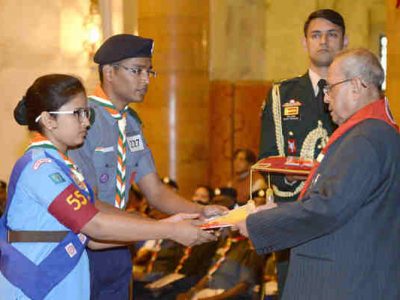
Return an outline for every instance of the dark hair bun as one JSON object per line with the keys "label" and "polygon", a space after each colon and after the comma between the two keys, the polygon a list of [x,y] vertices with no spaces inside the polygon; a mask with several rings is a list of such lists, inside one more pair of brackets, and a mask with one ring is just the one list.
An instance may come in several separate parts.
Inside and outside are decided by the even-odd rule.
{"label": "dark hair bun", "polygon": [[24,125],[22,126],[28,125],[27,118],[27,116],[26,101],[24,96],[18,103],[14,110],[14,118],[19,125]]}

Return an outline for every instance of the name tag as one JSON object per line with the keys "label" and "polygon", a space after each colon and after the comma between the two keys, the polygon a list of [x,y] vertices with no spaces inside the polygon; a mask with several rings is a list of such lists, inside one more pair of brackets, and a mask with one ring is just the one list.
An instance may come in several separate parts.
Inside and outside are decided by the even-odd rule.
{"label": "name tag", "polygon": [[127,143],[131,152],[134,152],[144,150],[144,147],[142,138],[140,134],[137,134],[139,135],[131,136],[127,137]]}

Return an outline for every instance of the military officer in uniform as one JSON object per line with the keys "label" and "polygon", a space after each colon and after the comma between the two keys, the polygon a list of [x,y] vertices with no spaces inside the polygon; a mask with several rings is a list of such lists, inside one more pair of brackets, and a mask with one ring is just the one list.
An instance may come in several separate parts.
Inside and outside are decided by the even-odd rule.
{"label": "military officer in uniform", "polygon": [[[89,105],[95,113],[94,122],[83,146],[70,154],[92,187],[96,190],[98,195],[96,205],[113,211],[125,209],[131,184],[135,182],[151,205],[168,214],[176,212],[197,213],[205,217],[223,212],[225,208],[214,206],[203,206],[186,200],[164,185],[157,174],[152,155],[143,135],[142,128],[142,123],[137,114],[128,104],[143,102],[151,78],[157,75],[152,66],[153,40],[128,34],[118,34],[107,39],[96,52],[93,61],[99,65],[100,85],[96,87],[93,95],[89,96]],[[99,252],[89,252],[91,275],[91,299],[128,299],[128,290],[132,269],[130,251],[125,247]]]}
{"label": "military officer in uniform", "polygon": [[[336,11],[329,9],[323,9],[312,12],[304,24],[304,31],[303,46],[307,50],[310,62],[308,71],[304,75],[280,82],[274,84],[262,111],[260,150],[260,158],[276,155],[285,156],[300,156],[304,158],[315,159],[325,144],[335,128],[328,111],[323,101],[323,88],[329,67],[337,53],[347,46],[348,40],[345,34],[345,25],[343,17]],[[296,200],[304,185],[304,181],[295,179],[306,179],[281,176],[272,176],[271,181],[276,203]],[[283,264],[287,265],[288,253],[285,253],[278,264],[279,287],[282,290],[286,273]]]}

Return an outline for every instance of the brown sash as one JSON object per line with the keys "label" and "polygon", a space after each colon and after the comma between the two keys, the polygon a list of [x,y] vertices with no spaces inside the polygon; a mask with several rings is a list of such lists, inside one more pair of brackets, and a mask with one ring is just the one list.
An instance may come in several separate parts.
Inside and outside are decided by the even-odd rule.
{"label": "brown sash", "polygon": [[42,242],[47,243],[51,242],[58,243],[62,241],[66,236],[68,233],[68,231],[7,231],[7,237],[8,243],[23,242]]}

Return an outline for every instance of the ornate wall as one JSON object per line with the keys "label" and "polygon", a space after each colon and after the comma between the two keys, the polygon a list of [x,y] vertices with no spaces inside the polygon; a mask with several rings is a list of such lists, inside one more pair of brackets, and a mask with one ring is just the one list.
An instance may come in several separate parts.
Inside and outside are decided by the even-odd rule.
{"label": "ornate wall", "polygon": [[[388,51],[388,91],[396,116],[400,117],[400,105],[393,99],[399,99],[400,71],[399,9],[395,8],[397,0],[323,0],[303,1],[300,6],[296,0],[173,0],[169,1],[121,0],[98,0],[106,8],[102,15],[108,26],[107,33],[134,32],[153,37],[156,41],[154,64],[160,75],[152,84],[144,104],[137,107],[145,123],[145,133],[152,148],[161,175],[170,175],[183,183],[184,194],[188,195],[196,183],[208,181],[219,184],[226,180],[216,174],[217,162],[229,166],[233,148],[247,146],[256,149],[258,130],[254,116],[264,97],[264,92],[256,87],[262,80],[261,89],[270,81],[290,77],[304,72],[307,67],[307,56],[301,45],[303,21],[311,11],[323,7],[329,7],[339,10],[345,17],[351,47],[360,46],[368,47],[379,53],[379,35],[385,33],[386,20],[389,40]],[[0,154],[3,159],[0,165],[0,179],[8,179],[13,164],[27,144],[27,130],[17,125],[12,117],[12,110],[34,79],[46,73],[61,72],[76,74],[82,77],[90,91],[98,80],[95,65],[90,64],[83,46],[84,36],[83,21],[89,10],[89,1],[65,0],[10,1],[0,0],[1,9],[0,40],[0,86],[3,96],[0,114],[0,137],[2,144]],[[215,148],[220,134],[231,135],[227,155],[224,148]],[[230,93],[238,99],[226,112],[223,98]],[[229,116],[230,128],[218,122]],[[212,104],[208,95],[210,80],[212,85]],[[250,92],[252,82],[257,92]],[[243,130],[247,125],[252,134]],[[225,86],[220,85],[221,79],[225,82]]]}
{"label": "ornate wall", "polygon": [[26,90],[37,77],[49,73],[66,73],[78,75],[85,80],[89,72],[88,63],[88,57],[84,50],[83,43],[85,36],[82,30],[83,20],[88,11],[89,3],[85,1],[73,0],[38,0],[34,1],[0,1],[0,54],[0,87],[2,95],[0,115],[0,138],[1,142],[0,153],[2,160],[0,164],[0,178],[7,181],[12,167],[16,160],[23,152],[27,145],[28,139],[27,128],[18,126],[12,117],[14,107],[24,94]]}
{"label": "ornate wall", "polygon": [[209,11],[208,2],[203,0],[192,0],[188,1],[174,0],[143,0],[138,2],[138,33],[143,36],[153,38],[155,42],[155,48],[153,58],[153,65],[159,76],[150,82],[149,90],[144,103],[134,106],[139,112],[145,124],[144,132],[155,159],[158,171],[161,176],[168,175],[177,180],[183,195],[190,196],[198,183],[207,182],[207,175],[209,159],[209,146],[208,142],[209,130],[208,64],[209,32]]}

